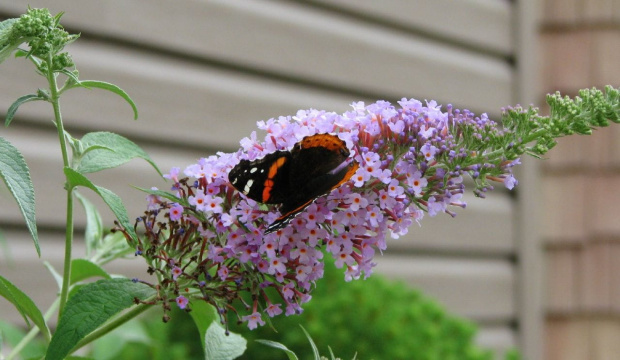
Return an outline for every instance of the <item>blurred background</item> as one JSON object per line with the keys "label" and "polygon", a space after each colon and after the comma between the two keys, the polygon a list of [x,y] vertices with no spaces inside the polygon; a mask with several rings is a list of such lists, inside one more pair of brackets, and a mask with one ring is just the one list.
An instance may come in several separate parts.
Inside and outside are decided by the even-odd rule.
{"label": "blurred background", "polygon": [[[543,106],[545,93],[558,90],[573,97],[579,88],[620,84],[620,0],[403,0],[221,1],[59,0],[13,0],[0,2],[0,19],[18,17],[28,6],[49,8],[53,14],[64,11],[62,22],[71,33],[81,33],[81,38],[69,47],[82,78],[109,81],[125,89],[139,106],[140,119],[133,121],[131,107],[110,93],[80,89],[65,94],[62,105],[65,125],[75,136],[100,129],[119,133],[142,146],[165,173],[174,165],[182,168],[217,151],[236,151],[240,140],[256,129],[256,121],[293,114],[299,109],[312,108],[344,112],[352,101],[398,100],[404,97],[431,100],[499,118],[501,107],[517,104]],[[620,130],[614,125],[589,137],[563,139],[544,161],[525,160],[518,172],[519,186],[511,193],[499,187],[484,200],[467,197],[468,207],[454,219],[446,215],[424,219],[422,228],[414,225],[406,237],[388,242],[388,250],[378,258],[377,273],[403,281],[440,302],[449,312],[473,321],[479,328],[475,342],[500,354],[517,347],[524,359],[616,359],[620,351],[620,232],[617,205],[620,200]],[[60,154],[48,104],[30,103],[21,107],[14,122],[0,134],[21,150],[31,169],[37,197],[37,214],[43,259],[61,269],[63,250],[65,206]],[[0,250],[0,273],[25,291],[44,309],[51,304],[56,285],[36,254],[16,205],[4,186],[0,190],[0,226],[7,240]],[[144,195],[130,186],[166,188],[167,184],[145,163],[138,161],[91,177],[93,181],[121,195],[131,216],[139,216],[145,209]],[[19,97],[46,85],[27,61],[11,58],[0,66],[0,115]],[[133,277],[144,273],[144,263],[120,260],[109,267],[110,271]],[[21,319],[8,303],[0,299],[1,318],[20,323]],[[113,216],[102,207],[105,225],[112,226]],[[74,256],[84,254],[78,240]],[[77,222],[82,229],[85,219],[80,213]]]}

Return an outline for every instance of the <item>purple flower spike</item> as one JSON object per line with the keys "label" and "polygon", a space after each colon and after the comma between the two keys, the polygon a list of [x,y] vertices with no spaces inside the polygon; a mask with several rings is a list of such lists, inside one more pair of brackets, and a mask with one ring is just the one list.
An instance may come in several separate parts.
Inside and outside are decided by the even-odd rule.
{"label": "purple flower spike", "polygon": [[[421,220],[426,212],[431,216],[441,213],[455,214],[450,208],[463,207],[464,176],[472,177],[476,187],[473,192],[481,196],[492,188],[488,180],[501,182],[511,190],[517,183],[511,169],[520,162],[517,157],[506,158],[503,151],[514,146],[514,136],[484,115],[477,117],[469,111],[447,107],[446,112],[434,101],[423,103],[414,99],[401,99],[398,108],[383,100],[367,106],[360,102],[352,104],[352,110],[341,114],[315,110],[300,110],[292,117],[281,117],[259,122],[258,127],[266,133],[262,141],[255,132],[241,140],[241,150],[231,154],[221,153],[201,159],[183,170],[174,167],[166,177],[174,182],[171,197],[148,195],[147,214],[137,220],[144,229],[141,239],[133,239],[125,232],[130,245],[139,250],[149,265],[149,273],[156,274],[160,280],[158,291],[162,303],[173,297],[182,310],[190,300],[178,292],[184,290],[192,298],[209,302],[226,315],[230,304],[247,291],[253,296],[252,313],[240,318],[252,329],[265,324],[257,310],[259,301],[269,317],[302,312],[301,304],[309,301],[312,284],[323,276],[323,250],[333,256],[337,267],[344,267],[347,281],[372,274],[374,254],[387,249],[386,236],[397,238],[407,233],[410,225]],[[241,194],[229,183],[228,174],[237,164],[283,153],[297,147],[304,137],[324,133],[335,134],[346,148],[331,149],[351,156],[342,163],[334,165],[333,173],[346,166],[346,161],[355,161],[359,166],[349,180],[335,186],[334,190],[296,211],[287,226],[266,234],[267,226],[280,216],[277,204],[263,205]],[[254,183],[262,186],[260,194],[269,194],[280,186],[292,186],[276,174],[286,161],[272,165],[266,168],[248,167],[243,179],[248,179],[241,191],[247,194]],[[266,288],[274,288],[280,299],[272,299],[267,294]],[[311,161],[320,166],[323,159],[317,151]]]}

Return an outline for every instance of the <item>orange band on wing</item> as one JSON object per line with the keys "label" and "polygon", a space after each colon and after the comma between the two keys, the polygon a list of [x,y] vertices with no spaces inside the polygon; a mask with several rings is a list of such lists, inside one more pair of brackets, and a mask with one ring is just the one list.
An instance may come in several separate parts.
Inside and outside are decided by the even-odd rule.
{"label": "orange band on wing", "polygon": [[267,178],[264,183],[262,197],[262,202],[266,202],[270,199],[271,195],[271,191],[274,185],[274,181],[273,180],[277,173],[279,169],[283,166],[287,159],[286,157],[280,157],[270,166],[268,171]]}

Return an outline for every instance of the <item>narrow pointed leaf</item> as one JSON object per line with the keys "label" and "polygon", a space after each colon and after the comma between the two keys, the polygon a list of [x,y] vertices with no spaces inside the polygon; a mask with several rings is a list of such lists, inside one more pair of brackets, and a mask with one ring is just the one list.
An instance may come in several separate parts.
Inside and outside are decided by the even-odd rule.
{"label": "narrow pointed leaf", "polygon": [[9,108],[6,115],[5,122],[5,126],[9,126],[13,119],[19,107],[23,104],[32,101],[45,100],[37,94],[28,94],[23,96],[22,96],[15,101]]}
{"label": "narrow pointed leaf", "polygon": [[125,99],[132,108],[134,113],[134,119],[138,119],[138,111],[136,105],[127,93],[119,87],[113,84],[101,81],[93,80],[84,80],[74,85],[79,86],[87,88],[97,88],[109,91],[114,93]]}
{"label": "narrow pointed leaf", "polygon": [[133,229],[133,225],[129,221],[127,211],[119,197],[111,191],[105,188],[95,185],[87,178],[85,176],[74,170],[66,167],[64,171],[68,181],[71,185],[71,187],[82,186],[90,189],[99,195],[112,211],[121,225],[125,228],[128,234],[134,238],[137,237]]}
{"label": "narrow pointed leaf", "polygon": [[254,341],[256,341],[264,345],[284,351],[288,357],[289,360],[298,360],[298,358],[294,352],[286,347],[286,346],[280,343],[268,340],[258,339]]}
{"label": "narrow pointed leaf", "polygon": [[30,298],[18,288],[5,278],[0,275],[0,295],[13,304],[21,314],[28,325],[29,325],[28,318],[32,320],[34,324],[38,327],[45,336],[49,339],[50,333],[40,310]]}
{"label": "narrow pointed leaf", "polygon": [[73,259],[71,265],[71,284],[93,277],[102,277],[108,279],[110,278],[110,275],[102,268],[98,265],[88,260],[84,259]]}
{"label": "narrow pointed leaf", "polygon": [[96,250],[103,237],[103,227],[101,215],[95,206],[87,199],[77,192],[75,194],[85,210],[86,218],[85,238],[86,250],[86,254],[89,255],[95,250]]}
{"label": "narrow pointed leaf", "polygon": [[310,335],[303,326],[300,325],[300,326],[308,340],[312,348],[314,356],[315,356],[315,360],[320,360],[320,356],[319,351],[316,345],[312,339]]}
{"label": "narrow pointed leaf", "polygon": [[135,188],[148,194],[162,197],[169,200],[180,204],[184,206],[188,206],[190,205],[188,201],[186,199],[180,198],[168,192],[160,190],[147,189],[138,187],[135,187]]}
{"label": "narrow pointed leaf", "polygon": [[35,201],[34,188],[31,179],[28,167],[22,155],[17,148],[16,148],[5,139],[0,137],[0,175],[17,203],[33,240],[38,254],[40,257],[40,251],[35,213]]}
{"label": "narrow pointed leaf", "polygon": [[67,82],[68,80],[69,84],[73,86],[78,85],[81,83],[79,79],[77,74],[72,71],[70,71],[66,69],[62,69],[57,72],[64,74],[68,77]]}
{"label": "narrow pointed leaf", "polygon": [[42,262],[44,265],[48,270],[56,281],[58,288],[58,294],[59,294],[62,288],[63,278],[63,276],[54,268],[52,264],[47,261]]}
{"label": "narrow pointed leaf", "polygon": [[[82,173],[90,173],[122,165],[135,158],[141,158],[148,162],[161,175],[160,171],[156,165],[144,150],[134,143],[126,138],[117,134],[109,132],[94,132],[84,135],[81,141],[84,147],[90,150],[83,155],[77,170]],[[89,149],[95,146],[103,148],[101,149]]]}
{"label": "narrow pointed leaf", "polygon": [[79,341],[121,311],[134,305],[134,298],[144,300],[155,295],[155,291],[150,287],[141,283],[135,283],[128,279],[105,279],[84,286],[70,298],[59,321],[57,329],[50,343],[45,360],[62,360],[69,354]]}

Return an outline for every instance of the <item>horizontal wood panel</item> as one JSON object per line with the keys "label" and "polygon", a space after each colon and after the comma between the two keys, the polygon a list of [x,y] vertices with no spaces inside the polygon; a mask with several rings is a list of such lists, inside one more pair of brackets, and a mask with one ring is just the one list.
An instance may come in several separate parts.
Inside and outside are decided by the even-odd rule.
{"label": "horizontal wood panel", "polygon": [[[60,101],[66,126],[100,131],[107,130],[163,142],[220,150],[237,150],[240,139],[247,136],[256,129],[256,122],[283,115],[294,115],[298,109],[313,108],[341,112],[349,110],[351,102],[365,99],[305,87],[229,71],[218,70],[211,67],[177,59],[134,51],[125,48],[80,40],[71,46],[71,52],[79,67],[81,79],[95,79],[114,83],[124,89],[136,102],[139,112],[139,120],[135,123],[131,109],[121,98],[106,91],[78,89],[67,92]],[[0,112],[5,113],[11,103],[21,95],[34,92],[45,85],[43,77],[35,75],[30,63],[21,59],[11,59],[0,65]],[[37,102],[24,105],[18,111],[16,121],[25,117],[34,119],[46,125],[50,126],[51,107],[48,103]]]}
{"label": "horizontal wood panel", "polygon": [[495,191],[487,194],[487,199],[477,198],[471,194],[472,185],[466,183],[466,193],[463,199],[467,204],[466,209],[452,208],[458,215],[454,218],[446,214],[439,214],[435,217],[425,216],[419,227],[415,222],[409,229],[409,233],[398,239],[394,239],[390,241],[391,248],[396,251],[409,251],[413,252],[428,251],[461,252],[485,255],[508,255],[514,253],[514,204],[508,193],[499,188]]}
{"label": "horizontal wood panel", "polygon": [[312,2],[323,4],[331,7],[366,16],[370,20],[380,20],[401,26],[407,29],[436,34],[467,46],[474,46],[508,56],[514,52],[514,46],[512,32],[512,9],[511,2],[507,0],[463,0],[459,1],[445,0],[419,0],[415,1],[391,0],[378,1],[368,0],[313,0]]}
{"label": "horizontal wood panel", "polygon": [[367,93],[391,99],[403,97],[419,97],[448,102],[477,111],[496,112],[513,101],[513,68],[507,61],[456,47],[450,47],[422,37],[343,17],[295,2],[244,1],[238,0],[169,2],[164,0],[153,1],[147,8],[141,1],[83,1],[78,4],[71,1],[20,1],[0,5],[0,11],[19,13],[25,9],[26,5],[51,7],[55,11],[68,11],[63,18],[65,24],[78,28],[81,32],[114,37],[215,61],[220,63],[350,90],[357,93]]}
{"label": "horizontal wood panel", "polygon": [[[422,256],[407,258],[387,255],[383,256],[377,255],[378,265],[377,272],[392,278],[406,278],[407,282],[439,300],[451,311],[474,320],[486,322],[490,320],[495,322],[492,326],[497,326],[498,321],[508,321],[513,315],[514,304],[507,295],[498,294],[500,291],[511,294],[507,289],[513,282],[511,270],[499,261],[449,261],[440,257]],[[31,296],[39,306],[45,307],[52,303],[48,296],[56,290],[57,286],[51,275],[38,258],[31,239],[26,232],[14,231],[4,231],[8,244],[8,254],[4,254],[10,261],[3,259],[0,263],[0,273]],[[64,238],[61,234],[42,232],[40,242],[42,253],[41,259],[50,262],[59,272],[62,268],[64,254]],[[109,272],[129,277],[139,277],[147,280],[146,265],[141,261],[120,259],[105,266]],[[85,252],[81,234],[77,233],[73,251],[74,257],[83,257]],[[399,268],[402,274],[396,274],[391,270]],[[24,271],[23,264],[28,264],[28,271]]]}
{"label": "horizontal wood panel", "polygon": [[472,259],[448,257],[415,255],[409,256],[395,255],[388,252],[384,256],[376,256],[376,272],[383,274],[391,278],[400,279],[413,286],[424,290],[426,294],[436,298],[448,308],[461,315],[480,321],[496,322],[501,321],[508,323],[516,317],[515,289],[516,283],[516,268],[510,261],[499,259]]}
{"label": "horizontal wood panel", "polygon": [[[466,196],[469,206],[465,209],[459,209],[457,218],[453,218],[444,213],[432,218],[427,216],[421,222],[421,227],[414,223],[408,234],[399,239],[390,239],[388,243],[395,251],[456,252],[498,255],[509,255],[514,251],[511,200],[501,190],[484,200]],[[60,152],[55,133],[51,129],[47,131],[21,128],[15,123],[3,135],[23,153],[30,167],[36,194],[37,218],[40,224],[50,226],[64,224],[65,193],[62,189],[64,178],[61,168]],[[134,160],[121,167],[89,175],[94,182],[113,191],[123,199],[128,210],[130,218],[140,215],[146,209],[145,194],[131,187],[132,185],[144,188],[158,187],[164,189],[168,186],[143,160]],[[208,152],[190,151],[173,148],[163,148],[150,146],[143,146],[165,174],[174,165],[183,169],[201,157],[208,156]],[[0,223],[11,224],[23,224],[23,220],[14,202],[7,190],[0,190],[0,201],[3,205],[0,209]],[[107,228],[112,226],[114,218],[105,205],[89,190],[84,189],[80,191],[99,206],[104,216],[104,224]],[[76,224],[83,226],[85,220],[78,206]],[[36,147],[31,145],[36,138]]]}

